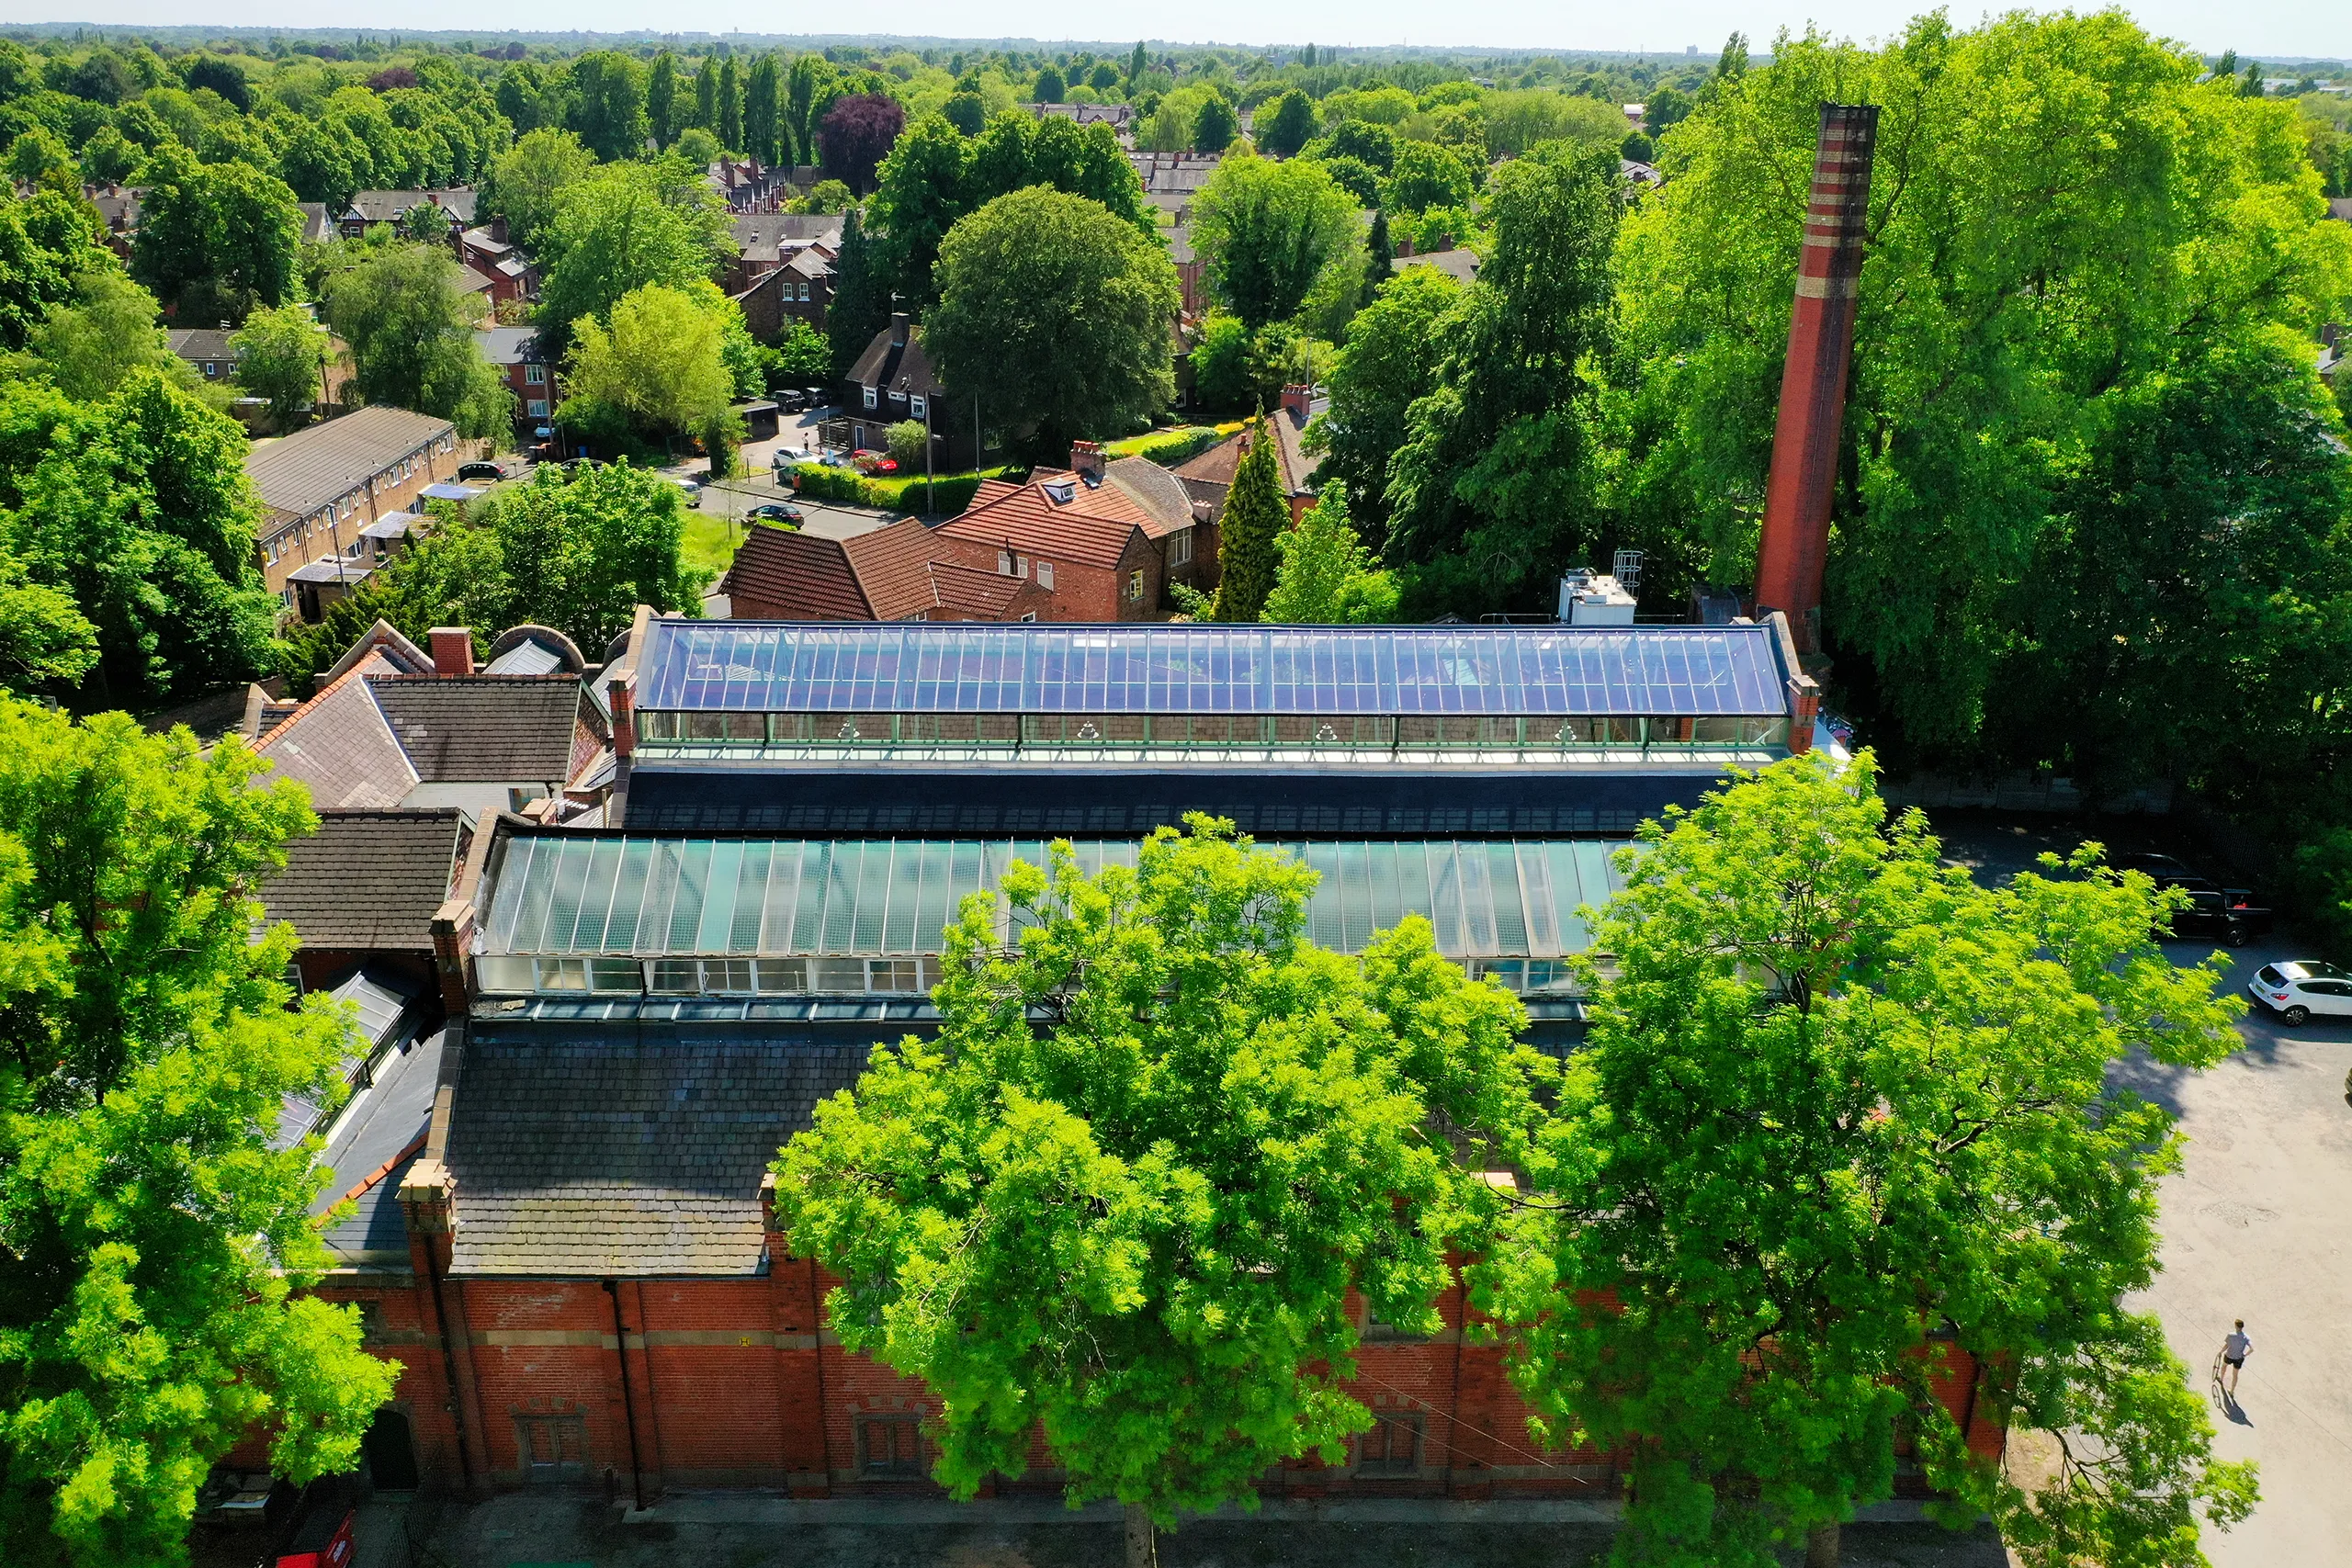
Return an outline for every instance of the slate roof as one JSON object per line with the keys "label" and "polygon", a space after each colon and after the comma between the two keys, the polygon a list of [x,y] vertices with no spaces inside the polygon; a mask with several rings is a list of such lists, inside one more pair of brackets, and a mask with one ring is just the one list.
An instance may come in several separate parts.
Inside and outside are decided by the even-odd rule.
{"label": "slate roof", "polygon": [[1180,480],[1170,470],[1146,457],[1127,457],[1111,460],[1105,467],[1104,478],[1146,513],[1152,521],[1145,526],[1148,534],[1156,538],[1193,526],[1196,521],[1193,502]]}
{"label": "slate roof", "polygon": [[456,863],[461,820],[458,808],[319,809],[319,829],[287,844],[288,866],[260,891],[267,919],[291,921],[305,946],[388,952],[431,952],[431,919],[447,897]]}
{"label": "slate roof", "polygon": [[372,649],[358,663],[261,737],[255,752],[281,774],[297,779],[309,787],[314,809],[395,807],[421,780],[391,731],[365,679],[370,673],[394,674],[396,666],[380,652]]}
{"label": "slate roof", "polygon": [[900,329],[894,325],[879,331],[849,371],[847,380],[855,385],[875,387],[884,390],[938,398],[945,391],[929,363],[921,343],[920,328],[906,328],[903,343],[892,341]]}
{"label": "slate roof", "polygon": [[524,363],[543,362],[545,356],[540,353],[537,329],[526,326],[495,326],[474,331],[473,336],[476,345],[487,362],[503,367]]}
{"label": "slate roof", "polygon": [[469,188],[459,188],[393,190],[362,190],[355,193],[345,215],[358,217],[369,224],[392,221],[409,210],[429,200],[451,213],[461,228],[473,225],[478,193]]}
{"label": "slate roof", "polygon": [[744,262],[778,262],[793,250],[821,244],[837,249],[841,242],[845,219],[841,214],[751,214],[733,217],[732,233]]}
{"label": "slate roof", "polygon": [[468,1275],[749,1277],[760,1269],[764,1237],[759,1191],[766,1167],[790,1134],[808,1126],[816,1102],[855,1081],[870,1048],[803,1025],[740,1025],[726,1032],[670,1031],[657,1025],[502,1025],[477,1021],[453,1099],[446,1160],[456,1184],[452,1271]]}
{"label": "slate roof", "polygon": [[1480,263],[1476,252],[1458,247],[1452,250],[1396,258],[1394,265],[1398,269],[1417,265],[1429,266],[1444,273],[1465,284],[1475,280]]}
{"label": "slate roof", "polygon": [[319,1158],[334,1175],[311,1211],[315,1214],[349,1197],[356,1213],[322,1232],[323,1241],[345,1266],[388,1265],[404,1269],[409,1264],[407,1235],[398,1193],[402,1179],[423,1148],[446,1044],[446,1032],[439,1031],[403,1043],[376,1065],[374,1080],[350,1105]]}
{"label": "slate roof", "polygon": [[468,676],[388,676],[370,679],[368,687],[421,780],[439,782],[556,782],[568,780],[581,693],[577,679],[480,674]]}
{"label": "slate roof", "polygon": [[299,517],[311,515],[441,437],[455,434],[451,421],[388,406],[369,406],[252,449],[245,468],[263,502],[274,510]]}
{"label": "slate roof", "polygon": [[301,218],[300,239],[313,243],[322,243],[332,236],[334,231],[326,205],[319,202],[297,202],[296,206]]}
{"label": "slate roof", "polygon": [[[1089,486],[1069,474],[1038,469],[1028,482],[989,499],[976,495],[973,506],[936,530],[944,536],[1013,549],[1051,559],[1114,570],[1137,530],[1150,536],[1160,527],[1156,518],[1116,485]],[[1067,504],[1053,500],[1048,485],[1071,496]]]}
{"label": "slate roof", "polygon": [[229,342],[232,333],[217,328],[173,330],[167,333],[167,347],[177,358],[193,363],[236,363],[238,356]]}
{"label": "slate roof", "polygon": [[831,276],[833,270],[831,259],[821,251],[812,246],[799,250],[779,269],[814,281]]}

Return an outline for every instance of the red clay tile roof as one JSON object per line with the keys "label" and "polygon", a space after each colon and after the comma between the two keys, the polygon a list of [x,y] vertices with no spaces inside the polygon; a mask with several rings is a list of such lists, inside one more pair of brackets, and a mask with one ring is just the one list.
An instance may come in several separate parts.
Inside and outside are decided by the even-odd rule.
{"label": "red clay tile roof", "polygon": [[906,519],[879,530],[844,541],[820,537],[792,530],[756,525],[748,533],[719,588],[729,597],[754,603],[786,619],[891,622],[925,613],[936,603],[928,570],[932,553],[929,531],[920,521]]}
{"label": "red clay tile roof", "polygon": [[[1116,486],[1090,487],[1071,475],[1043,470],[1034,473],[1030,482],[992,499],[976,495],[972,507],[936,530],[943,536],[1005,547],[1048,558],[1115,570],[1135,534],[1156,526],[1153,516]],[[1049,498],[1048,484],[1071,496],[1067,504]]]}
{"label": "red clay tile roof", "polygon": [[933,561],[929,570],[939,607],[978,620],[1003,620],[1024,586],[1026,581],[944,561]]}

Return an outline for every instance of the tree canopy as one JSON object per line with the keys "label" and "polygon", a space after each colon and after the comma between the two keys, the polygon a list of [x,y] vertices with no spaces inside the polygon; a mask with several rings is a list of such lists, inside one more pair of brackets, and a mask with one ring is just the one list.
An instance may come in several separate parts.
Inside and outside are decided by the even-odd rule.
{"label": "tree canopy", "polygon": [[254,306],[279,306],[291,299],[300,220],[292,191],[276,176],[241,162],[206,164],[173,142],[156,150],[146,171],[149,183],[132,250],[132,273],[165,303],[175,305],[193,319],[239,321]]}
{"label": "tree canopy", "polygon": [[1300,159],[1279,163],[1252,156],[1225,159],[1194,200],[1191,233],[1213,294],[1253,329],[1295,315],[1325,269],[1360,260],[1360,228],[1353,201],[1317,163]]}
{"label": "tree canopy", "polygon": [[363,1352],[356,1310],[296,1293],[322,1274],[327,1258],[308,1211],[331,1174],[314,1164],[316,1139],[273,1148],[286,1095],[333,1101],[342,1089],[351,1021],[320,998],[295,1010],[283,977],[296,944],[290,926],[260,929],[259,886],[284,863],[284,840],[316,825],[299,785],[261,782],[261,766],[234,737],[206,751],[185,728],[152,737],[120,713],[75,723],[56,712],[0,697],[0,953],[8,980],[0,1073],[0,1557],[27,1565],[175,1562],[209,1468],[254,1429],[268,1435],[272,1472],[298,1483],[351,1468],[372,1413],[390,1397],[397,1366]]}
{"label": "tree canopy", "polygon": [[1218,517],[1219,576],[1213,615],[1221,622],[1259,621],[1275,582],[1282,555],[1277,540],[1290,524],[1289,509],[1281,491],[1274,438],[1261,412],[1242,433],[1245,447]]}
{"label": "tree canopy", "polygon": [[1363,545],[1348,513],[1345,485],[1335,481],[1324,485],[1316,503],[1307,509],[1296,525],[1274,536],[1280,558],[1274,582],[1262,605],[1261,620],[1287,624],[1375,624],[1394,620],[1400,590],[1392,574],[1380,569],[1375,556]]}
{"label": "tree canopy", "polygon": [[569,394],[558,415],[567,423],[595,430],[616,421],[658,435],[716,433],[729,417],[736,391],[723,355],[730,314],[736,332],[741,333],[741,310],[706,281],[691,291],[651,283],[626,295],[611,308],[608,325],[585,316],[577,324],[563,378]]}
{"label": "tree canopy", "polygon": [[547,272],[538,317],[552,344],[568,347],[572,323],[586,316],[603,317],[622,296],[651,283],[682,289],[711,279],[733,246],[727,217],[718,196],[704,183],[700,170],[678,158],[602,165],[559,188],[539,247]]}
{"label": "tree canopy", "polygon": [[922,342],[952,389],[974,397],[1005,427],[1035,423],[1046,449],[1066,448],[1069,439],[1094,434],[1122,434],[1173,400],[1170,329],[1181,296],[1166,250],[1097,202],[1043,186],[1030,186],[996,198],[956,224],[942,243],[939,264],[941,299],[925,321]]}
{"label": "tree canopy", "polygon": [[[2154,1183],[2177,1159],[2173,1116],[2109,1077],[2128,1054],[2188,1071],[2213,1066],[2239,1044],[2219,960],[2177,969],[2149,936],[2161,905],[2145,877],[2102,870],[2095,845],[1993,888],[1946,864],[1917,812],[1888,825],[1867,751],[1842,771],[1822,753],[1791,759],[1644,827],[1623,893],[1601,913],[1591,950],[1613,957],[1607,978],[1583,962],[1592,1022],[1529,1166],[1536,1190],[1487,1276],[1496,1310],[1521,1325],[1510,1365],[1551,1433],[1624,1454],[1633,1470],[1621,1560],[1769,1567],[1774,1543],[1814,1537],[1813,1562],[1833,1561],[1837,1526],[1891,1492],[1900,1440],[1934,1487],[1994,1516],[2029,1563],[2198,1563],[2197,1518],[2227,1527],[2253,1505],[2252,1467],[2211,1459],[2210,1417],[2153,1318],[2120,1305],[2155,1275]],[[1938,1389],[1969,1371],[1961,1352],[1992,1369],[1976,1400],[1990,1425],[2052,1432],[2067,1456],[2060,1476],[2030,1496],[1969,1441]]]}
{"label": "tree canopy", "polygon": [[1054,846],[1050,869],[1015,864],[1002,882],[1017,940],[1000,944],[992,894],[969,897],[946,932],[941,1038],[877,1048],[856,1089],[826,1101],[775,1162],[778,1211],[797,1249],[839,1275],[826,1314],[845,1346],[922,1380],[938,1400],[936,1477],[965,1497],[995,1472],[1021,1473],[1039,1427],[1071,1503],[1113,1496],[1130,1507],[1129,1562],[1149,1562],[1149,1528],[1250,1495],[1267,1467],[1311,1452],[1334,1461],[1372,1416],[1344,1388],[1357,1339],[1351,1290],[1385,1321],[1427,1332],[1451,1278],[1446,1246],[1489,1223],[1500,1203],[1478,1172],[1521,1136],[1531,1111],[1518,1001],[1437,955],[1428,922],[1412,919],[1354,959],[1319,950],[1301,935],[1314,873],[1201,817],[1146,840],[1137,866],[1081,875],[1066,843]]}
{"label": "tree canopy", "polygon": [[503,432],[510,421],[513,399],[499,374],[482,356],[475,343],[476,308],[461,288],[458,265],[445,246],[397,243],[378,250],[330,280],[326,292],[327,317],[348,345],[355,384],[366,401],[405,408],[453,420],[462,435],[480,436]]}

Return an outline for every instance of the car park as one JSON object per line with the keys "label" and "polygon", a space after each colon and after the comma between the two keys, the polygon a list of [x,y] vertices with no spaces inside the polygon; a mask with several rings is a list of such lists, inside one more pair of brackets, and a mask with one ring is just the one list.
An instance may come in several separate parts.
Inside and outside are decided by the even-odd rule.
{"label": "car park", "polygon": [[781,503],[763,503],[750,509],[744,515],[747,521],[779,524],[797,526],[804,519],[799,508]]}
{"label": "car park", "polygon": [[2248,983],[2247,991],[2258,1007],[2276,1015],[2289,1027],[2299,1027],[2314,1017],[2352,1018],[2352,972],[2318,960],[2290,960],[2264,964]]}

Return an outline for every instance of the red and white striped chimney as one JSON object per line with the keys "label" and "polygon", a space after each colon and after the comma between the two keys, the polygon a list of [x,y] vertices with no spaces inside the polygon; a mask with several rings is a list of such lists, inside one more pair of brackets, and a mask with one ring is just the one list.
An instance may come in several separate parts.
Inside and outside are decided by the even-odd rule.
{"label": "red and white striped chimney", "polygon": [[1820,615],[1828,532],[1852,343],[1878,114],[1876,106],[1821,105],[1815,160],[1772,454],[1755,590],[1757,613],[1786,612],[1800,653],[1821,651]]}

